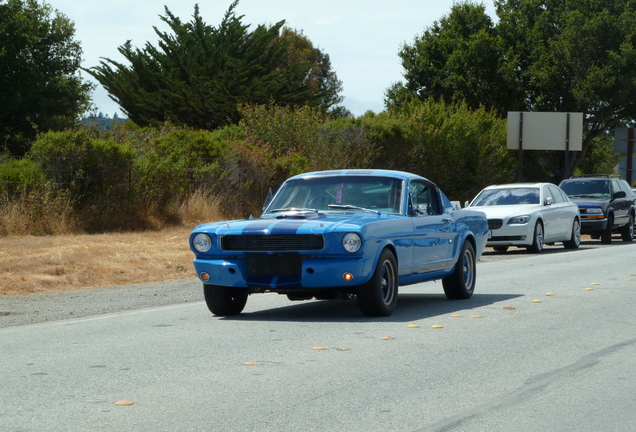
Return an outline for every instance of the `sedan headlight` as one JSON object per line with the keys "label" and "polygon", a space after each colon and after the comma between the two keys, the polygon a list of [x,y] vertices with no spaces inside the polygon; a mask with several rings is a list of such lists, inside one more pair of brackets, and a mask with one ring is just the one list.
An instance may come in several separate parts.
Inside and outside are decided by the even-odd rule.
{"label": "sedan headlight", "polygon": [[508,225],[515,224],[527,224],[531,218],[530,215],[521,215],[523,216],[518,216],[510,218],[508,221]]}
{"label": "sedan headlight", "polygon": [[192,240],[193,247],[197,252],[202,253],[208,252],[212,246],[212,241],[209,235],[202,233],[197,233]]}
{"label": "sedan headlight", "polygon": [[360,236],[356,233],[348,233],[344,235],[342,243],[344,248],[347,252],[354,253],[360,250],[362,243]]}
{"label": "sedan headlight", "polygon": [[588,208],[585,212],[586,214],[601,215],[603,214],[603,210],[600,208]]}

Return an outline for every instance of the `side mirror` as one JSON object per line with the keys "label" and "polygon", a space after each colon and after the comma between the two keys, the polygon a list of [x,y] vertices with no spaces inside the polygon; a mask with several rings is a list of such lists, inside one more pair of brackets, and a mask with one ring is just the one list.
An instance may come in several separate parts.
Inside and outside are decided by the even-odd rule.
{"label": "side mirror", "polygon": [[470,203],[470,201],[465,201],[464,206],[464,208],[469,207]]}
{"label": "side mirror", "polygon": [[422,205],[418,205],[416,208],[415,214],[418,215],[428,214],[428,206],[424,204],[420,204]]}
{"label": "side mirror", "polygon": [[613,196],[613,199],[624,198],[627,196],[626,192],[624,191],[617,191],[619,192],[615,192]]}
{"label": "side mirror", "polygon": [[547,197],[545,200],[545,204],[543,205],[548,206],[549,206],[553,204],[554,203],[554,199],[551,197]]}

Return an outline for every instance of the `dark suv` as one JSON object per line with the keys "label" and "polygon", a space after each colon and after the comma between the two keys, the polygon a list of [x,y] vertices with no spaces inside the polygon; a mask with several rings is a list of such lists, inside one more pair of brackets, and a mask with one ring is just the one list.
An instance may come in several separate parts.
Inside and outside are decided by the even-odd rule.
{"label": "dark suv", "polygon": [[563,180],[559,186],[579,207],[581,218],[581,233],[590,234],[592,238],[596,239],[600,238],[602,243],[607,244],[611,242],[613,232],[620,232],[622,240],[628,242],[632,241],[634,234],[635,204],[635,196],[629,184],[617,176],[582,176]]}

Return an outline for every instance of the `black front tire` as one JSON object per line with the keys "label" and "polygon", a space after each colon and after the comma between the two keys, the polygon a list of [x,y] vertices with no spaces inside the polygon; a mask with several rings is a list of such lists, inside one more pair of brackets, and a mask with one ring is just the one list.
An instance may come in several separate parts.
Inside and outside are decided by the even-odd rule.
{"label": "black front tire", "polygon": [[564,242],[564,247],[568,249],[576,249],[580,246],[581,238],[581,228],[579,219],[574,219],[570,240]]}
{"label": "black front tire", "polygon": [[465,241],[453,273],[442,281],[444,291],[447,298],[455,300],[464,299],[469,299],[473,294],[476,282],[476,258],[473,246],[469,241]]}
{"label": "black front tire", "polygon": [[395,308],[397,303],[398,287],[397,264],[393,253],[386,248],[381,254],[371,279],[365,284],[359,287],[356,294],[358,306],[363,315],[373,317],[379,317],[391,315]]}
{"label": "black front tire", "polygon": [[204,295],[207,307],[215,316],[226,316],[237,315],[241,313],[246,305],[248,294],[240,292],[237,288],[204,284]]}
{"label": "black front tire", "polygon": [[601,232],[601,237],[600,235],[601,243],[604,244],[610,244],[612,240],[613,219],[614,218],[610,215],[607,220],[607,225],[604,231]]}
{"label": "black front tire", "polygon": [[625,242],[630,242],[633,240],[634,236],[634,215],[630,214],[629,220],[628,224],[622,227],[620,232],[622,240]]}
{"label": "black front tire", "polygon": [[542,223],[539,221],[536,222],[533,238],[533,244],[527,249],[532,253],[539,253],[543,250],[544,242],[544,229]]}

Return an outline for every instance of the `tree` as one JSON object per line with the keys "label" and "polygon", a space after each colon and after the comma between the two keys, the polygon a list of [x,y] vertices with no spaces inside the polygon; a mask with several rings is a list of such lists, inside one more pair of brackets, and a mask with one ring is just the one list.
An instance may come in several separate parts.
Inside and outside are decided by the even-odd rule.
{"label": "tree", "polygon": [[286,27],[282,29],[281,39],[289,41],[288,61],[287,64],[290,68],[294,63],[303,62],[309,67],[309,73],[306,79],[307,84],[310,85],[314,92],[321,96],[318,107],[325,112],[331,112],[339,115],[346,116],[350,113],[343,107],[338,105],[345,99],[339,93],[343,91],[342,82],[337,77],[336,73],[332,69],[329,55],[319,49],[314,47],[310,40],[301,31],[293,30]]}
{"label": "tree", "polygon": [[5,152],[23,156],[38,132],[64,129],[76,123],[81,115],[89,108],[92,85],[83,81],[79,74],[82,51],[79,42],[74,40],[75,30],[74,25],[68,18],[45,3],[40,4],[35,0],[0,0],[0,102],[0,137]]}
{"label": "tree", "polygon": [[[331,71],[328,57],[316,51],[302,35],[290,33],[280,36],[284,20],[270,26],[260,25],[251,31],[234,12],[239,0],[232,3],[218,27],[209,26],[202,19],[196,5],[192,21],[185,24],[165,7],[166,15],[159,17],[170,27],[171,33],[155,30],[160,40],[157,48],[148,42],[143,49],[134,49],[129,41],[118,49],[131,65],[126,65],[106,58],[99,65],[87,71],[103,85],[129,118],[141,126],[158,125],[167,120],[192,127],[211,130],[227,124],[237,123],[240,118],[239,106],[250,103],[321,107],[326,112],[341,100],[337,95],[342,86]],[[307,52],[302,51],[301,44],[306,45]]]}
{"label": "tree", "polygon": [[[563,152],[545,152],[529,158],[545,167],[545,173],[557,181],[570,176],[581,162],[593,140],[614,128],[636,120],[636,51],[633,44],[636,39],[636,0],[494,0],[499,21],[494,25],[487,19],[483,6],[467,2],[453,6],[450,14],[424,33],[412,46],[406,45],[400,53],[405,71],[406,85],[397,84],[387,91],[387,103],[398,103],[406,97],[435,97],[445,99],[464,99],[472,106],[478,104],[497,109],[503,117],[509,111],[584,112],[584,138],[582,151],[575,154],[566,167]],[[491,44],[478,44],[478,40],[490,40]],[[442,45],[444,50],[433,50]]]}
{"label": "tree", "polygon": [[404,75],[406,83],[396,83],[387,92],[386,102],[390,104],[401,104],[413,98],[424,101],[431,97],[451,104],[454,100],[465,101],[471,108],[478,109],[481,105],[501,111],[508,109],[523,96],[515,89],[515,83],[509,81],[504,60],[504,47],[497,35],[491,18],[486,14],[484,6],[470,3],[460,3],[452,6],[450,14],[436,22],[420,36],[416,37],[412,45],[405,44],[399,53],[405,71]]}

